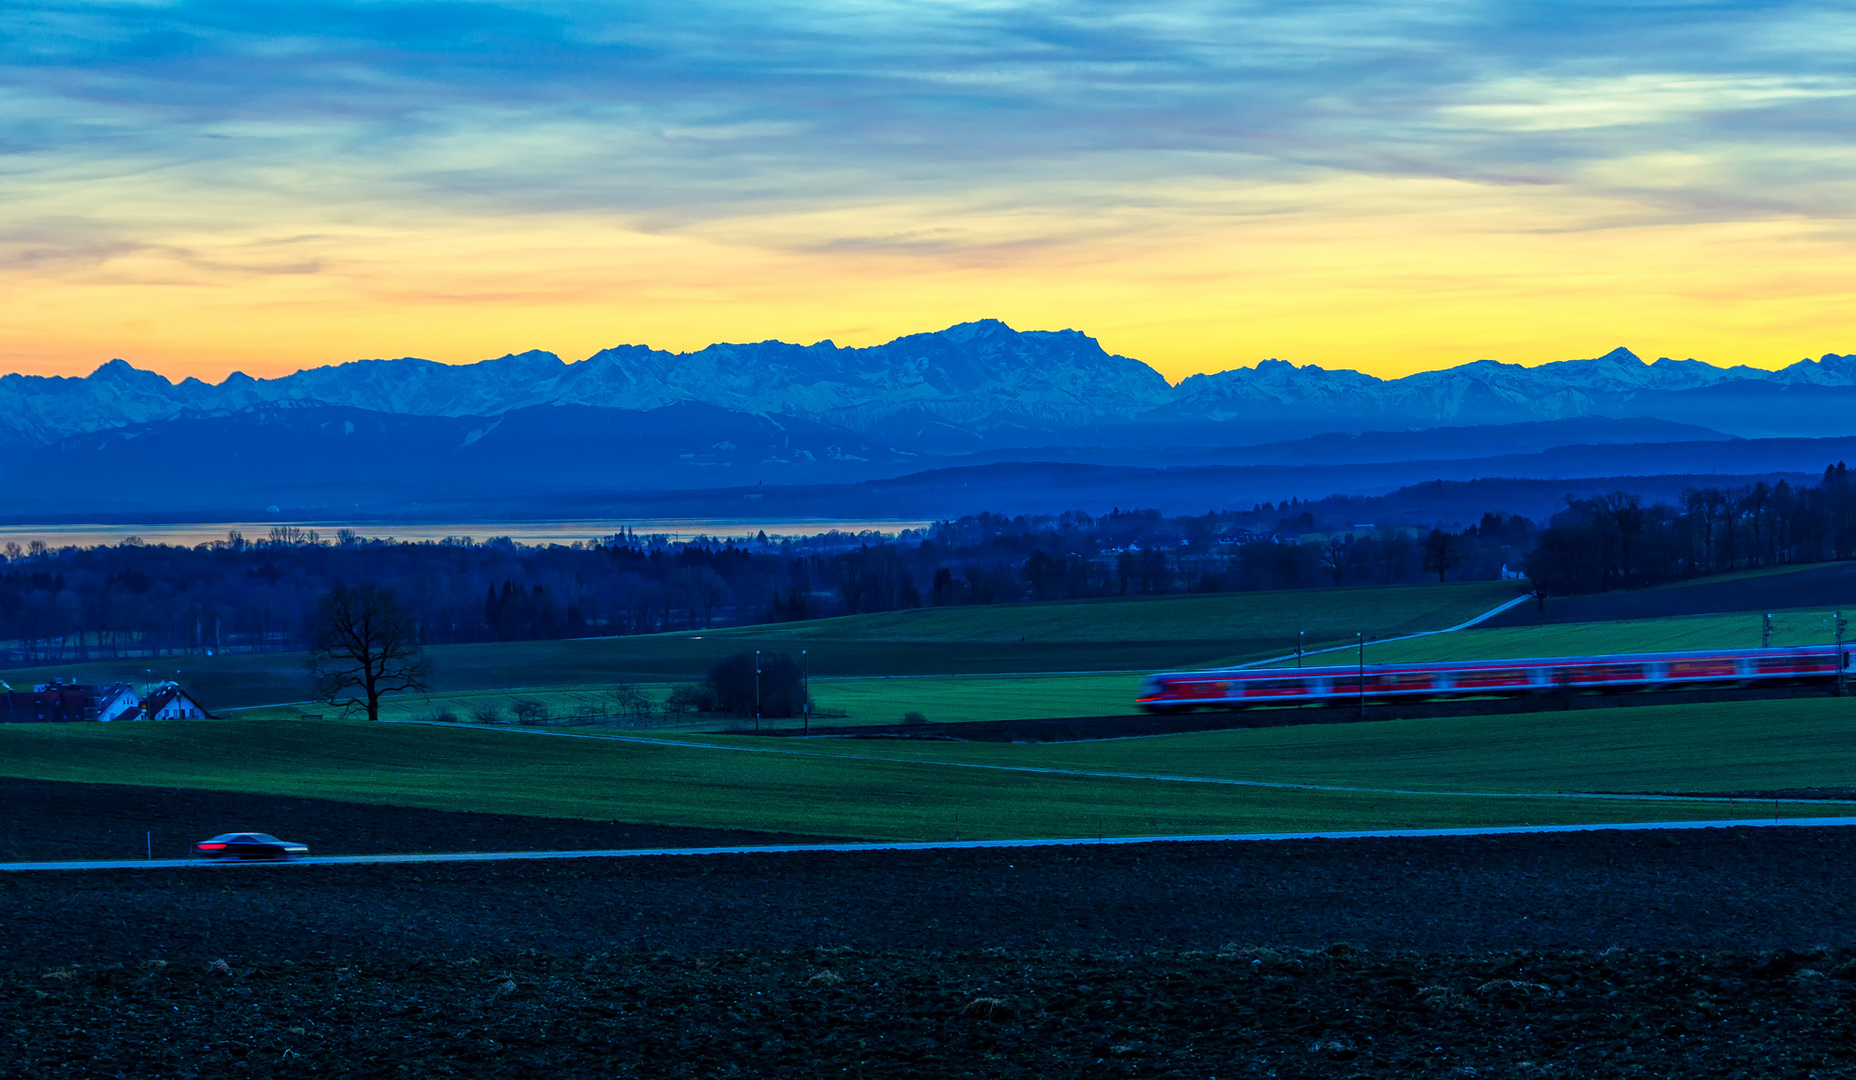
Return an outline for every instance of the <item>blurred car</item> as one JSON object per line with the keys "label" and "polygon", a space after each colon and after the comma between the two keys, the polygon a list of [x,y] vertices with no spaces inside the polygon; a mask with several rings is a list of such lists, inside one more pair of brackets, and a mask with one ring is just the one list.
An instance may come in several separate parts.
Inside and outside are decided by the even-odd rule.
{"label": "blurred car", "polygon": [[223,834],[196,844],[196,853],[203,857],[256,858],[284,859],[308,854],[309,849],[303,844],[280,840],[268,834],[247,832]]}

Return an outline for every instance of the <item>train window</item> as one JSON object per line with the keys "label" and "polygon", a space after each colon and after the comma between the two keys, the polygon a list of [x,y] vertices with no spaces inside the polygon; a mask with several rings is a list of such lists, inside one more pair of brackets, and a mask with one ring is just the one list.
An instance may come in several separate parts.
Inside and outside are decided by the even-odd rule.
{"label": "train window", "polygon": [[1491,686],[1510,685],[1529,681],[1527,671],[1520,669],[1481,669],[1461,672],[1457,674],[1455,681],[1458,686]]}
{"label": "train window", "polygon": [[1758,660],[1756,670],[1762,673],[1804,673],[1831,670],[1833,666],[1832,658],[1806,655],[1793,655],[1791,656],[1763,657]]}
{"label": "train window", "polygon": [[1645,677],[1645,669],[1643,664],[1591,664],[1556,668],[1553,677],[1556,682],[1589,683],[1640,680]]}

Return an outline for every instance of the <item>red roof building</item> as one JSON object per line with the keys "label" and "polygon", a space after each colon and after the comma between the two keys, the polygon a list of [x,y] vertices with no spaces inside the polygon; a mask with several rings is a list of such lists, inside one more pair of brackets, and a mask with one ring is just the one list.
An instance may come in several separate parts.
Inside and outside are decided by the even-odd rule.
{"label": "red roof building", "polygon": [[127,684],[100,686],[55,682],[36,686],[32,691],[0,691],[0,723],[38,723],[157,719],[202,719],[212,717],[200,704],[175,683],[163,684],[145,698]]}

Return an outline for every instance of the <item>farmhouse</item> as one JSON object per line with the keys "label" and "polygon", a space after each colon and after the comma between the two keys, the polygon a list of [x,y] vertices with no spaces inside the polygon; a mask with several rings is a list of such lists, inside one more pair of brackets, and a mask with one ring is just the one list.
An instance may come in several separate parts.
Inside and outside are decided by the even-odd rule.
{"label": "farmhouse", "polygon": [[201,719],[209,716],[205,709],[175,683],[170,682],[159,688],[142,702],[143,715],[138,718],[157,720],[182,719]]}
{"label": "farmhouse", "polygon": [[175,683],[162,684],[145,696],[129,684],[87,685],[55,681],[37,685],[29,692],[8,689],[0,694],[0,723],[100,721],[149,719],[196,719],[210,717],[210,713]]}
{"label": "farmhouse", "polygon": [[119,719],[137,719],[142,706],[142,697],[130,684],[122,683],[100,688],[96,703],[96,721],[107,721]]}

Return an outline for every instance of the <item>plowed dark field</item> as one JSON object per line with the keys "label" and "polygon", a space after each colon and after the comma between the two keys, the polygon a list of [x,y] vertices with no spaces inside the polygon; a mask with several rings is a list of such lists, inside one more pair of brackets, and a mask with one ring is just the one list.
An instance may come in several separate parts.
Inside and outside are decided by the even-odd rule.
{"label": "plowed dark field", "polygon": [[221,972],[194,962],[12,973],[0,999],[11,1077],[1157,1077],[1827,1077],[1849,1074],[1853,1039],[1848,954],[1828,951],[1749,956],[1652,951],[1424,956],[1336,947],[1316,951],[1237,948],[1215,952],[861,952],[829,950],[570,956],[527,954],[454,960],[234,963]]}
{"label": "plowed dark field", "polygon": [[[1827,1076],[1856,1074],[1847,1048],[1856,1044],[1856,829],[1748,828],[1735,830],[882,853],[807,853],[398,866],[265,865],[0,875],[0,1074],[19,1077],[1404,1076]],[[558,847],[542,822],[524,822],[539,847]],[[394,810],[353,808],[391,821]]]}

